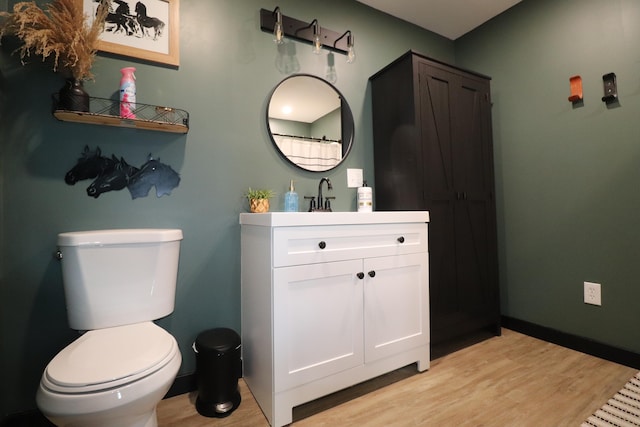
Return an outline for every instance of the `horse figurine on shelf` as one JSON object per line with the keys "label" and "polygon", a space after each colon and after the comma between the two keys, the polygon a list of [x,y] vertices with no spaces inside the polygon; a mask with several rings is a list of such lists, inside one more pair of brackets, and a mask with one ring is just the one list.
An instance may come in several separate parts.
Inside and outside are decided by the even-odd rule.
{"label": "horse figurine on shelf", "polygon": [[95,151],[91,151],[86,145],[76,165],[65,174],[65,182],[69,185],[73,185],[78,181],[88,179],[93,179],[97,177],[105,171],[111,169],[114,165],[114,160],[101,155],[101,149],[97,146]]}
{"label": "horse figurine on shelf", "polygon": [[115,156],[111,156],[114,163],[112,168],[104,172],[93,181],[91,185],[87,189],[87,195],[97,198],[103,193],[110,191],[120,190],[127,187],[133,176],[138,173],[139,169],[128,164],[122,157],[118,160]]}
{"label": "horse figurine on shelf", "polygon": [[133,199],[147,196],[152,186],[156,187],[156,196],[160,197],[164,195],[170,195],[172,190],[179,185],[180,179],[179,174],[169,166],[160,162],[160,159],[153,159],[149,153],[148,160],[131,179],[127,187]]}
{"label": "horse figurine on shelf", "polygon": [[158,18],[154,17],[149,17],[147,14],[147,10],[146,6],[142,2],[138,1],[135,6],[136,18],[139,25],[142,31],[144,37],[145,35],[149,36],[148,31],[149,28],[153,28],[154,32],[153,40],[157,40],[157,38],[162,36],[162,33],[165,26],[164,22]]}

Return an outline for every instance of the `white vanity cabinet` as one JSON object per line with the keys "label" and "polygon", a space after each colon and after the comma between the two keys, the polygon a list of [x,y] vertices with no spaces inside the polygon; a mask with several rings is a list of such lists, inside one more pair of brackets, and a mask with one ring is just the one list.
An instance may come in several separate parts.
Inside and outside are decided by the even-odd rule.
{"label": "white vanity cabinet", "polygon": [[272,427],[291,423],[293,407],[417,361],[419,372],[429,368],[429,316],[427,212],[321,213],[241,214],[242,340],[244,378]]}

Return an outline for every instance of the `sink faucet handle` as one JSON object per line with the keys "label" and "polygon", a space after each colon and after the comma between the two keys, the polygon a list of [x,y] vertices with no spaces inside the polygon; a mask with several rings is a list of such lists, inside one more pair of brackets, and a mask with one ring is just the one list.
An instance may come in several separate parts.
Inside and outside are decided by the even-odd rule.
{"label": "sink faucet handle", "polygon": [[325,210],[330,211],[331,211],[331,200],[335,200],[335,196],[325,196],[325,200],[324,205]]}
{"label": "sink faucet handle", "polygon": [[304,196],[304,199],[310,200],[310,203],[308,212],[312,212],[316,207],[316,202],[315,197],[311,196]]}

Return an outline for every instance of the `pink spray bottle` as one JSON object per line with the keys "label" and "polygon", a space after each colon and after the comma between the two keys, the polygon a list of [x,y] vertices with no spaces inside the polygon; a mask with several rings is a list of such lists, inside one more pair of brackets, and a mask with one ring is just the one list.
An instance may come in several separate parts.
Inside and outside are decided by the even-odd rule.
{"label": "pink spray bottle", "polygon": [[135,119],[136,117],[134,113],[136,106],[136,95],[135,74],[136,68],[132,67],[121,68],[122,76],[120,82],[120,115],[122,118]]}

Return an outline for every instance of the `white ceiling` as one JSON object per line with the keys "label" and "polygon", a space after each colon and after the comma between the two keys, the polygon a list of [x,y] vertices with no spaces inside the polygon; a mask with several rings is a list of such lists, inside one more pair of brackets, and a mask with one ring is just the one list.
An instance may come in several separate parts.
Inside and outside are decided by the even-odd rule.
{"label": "white ceiling", "polygon": [[336,92],[324,80],[306,76],[297,76],[283,80],[274,92],[269,102],[268,111],[269,118],[298,121],[299,122],[312,123],[330,112],[340,108],[340,98]]}
{"label": "white ceiling", "polygon": [[458,38],[518,3],[522,0],[356,0],[364,4],[453,40]]}

